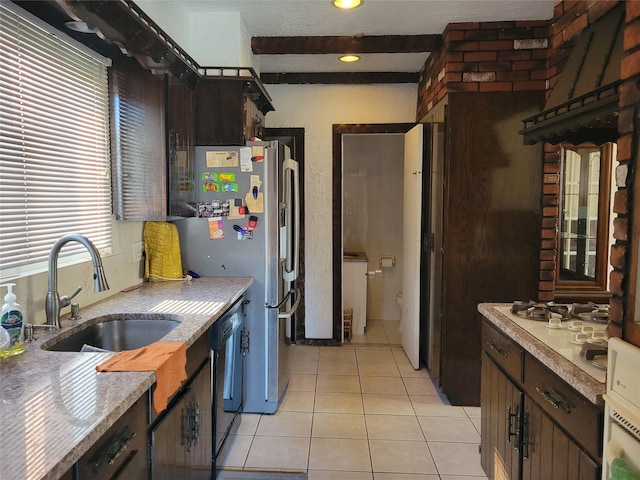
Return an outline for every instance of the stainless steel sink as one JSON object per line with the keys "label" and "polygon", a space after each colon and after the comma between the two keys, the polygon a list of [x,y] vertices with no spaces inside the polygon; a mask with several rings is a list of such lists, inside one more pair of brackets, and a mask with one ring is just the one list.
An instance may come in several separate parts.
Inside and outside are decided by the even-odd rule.
{"label": "stainless steel sink", "polygon": [[85,346],[116,352],[139,348],[159,340],[180,324],[180,317],[176,315],[158,314],[136,314],[129,313],[106,315],[89,320],[86,325],[80,325],[78,329],[63,333],[42,344],[43,349],[51,351],[79,352]]}

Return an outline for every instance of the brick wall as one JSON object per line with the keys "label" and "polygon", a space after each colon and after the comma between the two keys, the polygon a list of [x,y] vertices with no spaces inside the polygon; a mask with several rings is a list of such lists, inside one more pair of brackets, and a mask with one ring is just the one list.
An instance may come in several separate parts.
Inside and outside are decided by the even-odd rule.
{"label": "brick wall", "polygon": [[443,32],[443,45],[439,51],[432,54],[422,69],[418,92],[417,118],[420,119],[449,92],[493,92],[516,91],[540,91],[546,89],[546,59],[548,43],[548,21],[512,21],[510,22],[481,22],[449,24]]}
{"label": "brick wall", "polygon": [[[637,243],[640,238],[640,225],[630,225],[630,203],[636,209],[640,209],[640,176],[636,170],[634,178],[630,173],[637,169],[640,140],[640,2],[636,1],[625,2],[626,10],[624,37],[624,45],[625,55],[621,64],[621,78],[624,82],[620,91],[618,128],[620,133],[618,144],[618,164],[616,174],[617,190],[614,211],[617,215],[614,233],[616,244],[611,255],[611,263],[614,268],[610,281],[619,283],[621,292],[610,301],[611,319],[608,329],[610,335],[620,336],[640,347],[640,328],[633,320],[640,312],[635,312],[635,301],[639,284],[636,277],[636,272],[629,272],[626,259],[633,255],[636,264],[638,244],[632,242],[635,252],[627,252],[628,241],[631,236]],[[627,291],[629,276],[637,280],[630,284],[636,291]],[[625,301],[628,311],[624,311]],[[624,329],[623,336],[623,322],[626,318]],[[640,218],[637,211],[635,217]]]}

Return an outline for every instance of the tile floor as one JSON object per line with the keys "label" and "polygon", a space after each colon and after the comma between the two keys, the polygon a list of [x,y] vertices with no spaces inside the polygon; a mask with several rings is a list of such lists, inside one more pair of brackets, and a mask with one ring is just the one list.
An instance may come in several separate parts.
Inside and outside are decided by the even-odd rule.
{"label": "tile floor", "polygon": [[379,332],[374,325],[368,325],[367,338],[355,339],[341,347],[291,346],[291,378],[289,388],[277,413],[273,415],[243,414],[237,434],[232,437],[233,445],[223,463],[228,469],[271,469],[309,472],[309,480],[486,480],[478,453],[480,422],[480,408],[451,406],[440,393],[425,369],[415,371],[396,341],[382,341],[382,335],[386,335],[381,323]]}

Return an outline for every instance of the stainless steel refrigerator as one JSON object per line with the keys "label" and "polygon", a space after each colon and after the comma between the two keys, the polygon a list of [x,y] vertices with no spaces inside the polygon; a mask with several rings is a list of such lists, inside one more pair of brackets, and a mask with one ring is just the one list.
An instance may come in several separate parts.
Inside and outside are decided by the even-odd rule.
{"label": "stainless steel refrigerator", "polygon": [[246,329],[248,336],[248,349],[246,356],[244,412],[275,413],[288,384],[287,353],[290,342],[291,320],[300,301],[300,294],[292,285],[298,274],[299,246],[299,195],[298,164],[290,158],[290,148],[276,141],[266,142],[249,142],[243,147],[197,146],[195,154],[196,217],[176,220],[180,238],[183,268],[202,276],[231,277],[254,277],[254,282],[247,292]]}

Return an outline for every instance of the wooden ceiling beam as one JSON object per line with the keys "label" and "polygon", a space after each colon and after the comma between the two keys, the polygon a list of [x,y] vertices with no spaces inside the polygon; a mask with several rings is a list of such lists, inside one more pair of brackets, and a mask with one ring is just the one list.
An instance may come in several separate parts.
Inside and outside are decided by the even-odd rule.
{"label": "wooden ceiling beam", "polygon": [[260,77],[261,81],[265,84],[380,84],[403,83],[418,83],[419,79],[419,73],[407,72],[320,72],[318,73],[262,73]]}
{"label": "wooden ceiling beam", "polygon": [[442,37],[438,34],[431,34],[427,35],[394,35],[372,36],[320,36],[298,37],[285,36],[281,37],[252,37],[251,44],[253,53],[259,55],[308,54],[379,53],[415,53],[436,51],[442,45]]}

